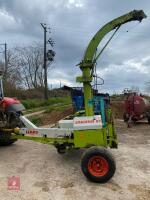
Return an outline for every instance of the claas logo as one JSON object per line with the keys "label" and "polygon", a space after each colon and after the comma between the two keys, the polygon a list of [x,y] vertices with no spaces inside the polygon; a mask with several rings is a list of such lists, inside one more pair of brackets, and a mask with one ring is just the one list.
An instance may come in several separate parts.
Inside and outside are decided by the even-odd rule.
{"label": "claas logo", "polygon": [[38,131],[36,130],[28,130],[27,129],[26,134],[33,135],[39,134],[38,133]]}

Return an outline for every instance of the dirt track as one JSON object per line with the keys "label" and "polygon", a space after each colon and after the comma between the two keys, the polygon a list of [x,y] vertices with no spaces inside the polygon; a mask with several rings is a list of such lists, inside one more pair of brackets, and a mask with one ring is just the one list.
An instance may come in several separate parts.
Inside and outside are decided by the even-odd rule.
{"label": "dirt track", "polygon": [[[112,150],[112,151],[116,158],[117,166],[117,170],[115,175],[110,182],[102,185],[89,182],[82,174],[80,168],[80,159],[83,150],[70,152],[65,155],[59,155],[53,146],[44,145],[39,143],[35,143],[30,141],[19,141],[9,147],[0,147],[0,199],[3,200],[73,200],[81,199],[86,200],[131,200],[150,200],[150,126],[146,124],[140,124],[128,130],[122,121],[117,121],[116,126],[119,139],[119,150]],[[12,176],[20,176],[21,186],[20,191],[11,191],[7,189],[7,177]]]}

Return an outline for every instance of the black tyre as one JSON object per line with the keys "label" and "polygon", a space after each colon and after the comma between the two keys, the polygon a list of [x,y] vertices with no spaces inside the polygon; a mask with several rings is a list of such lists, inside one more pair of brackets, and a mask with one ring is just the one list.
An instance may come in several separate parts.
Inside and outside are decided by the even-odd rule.
{"label": "black tyre", "polygon": [[11,134],[9,133],[4,133],[0,132],[0,146],[7,146],[12,144],[18,140],[16,139],[11,139]]}
{"label": "black tyre", "polygon": [[65,154],[66,152],[66,146],[63,144],[59,144],[55,145],[56,148],[58,153],[61,154]]}
{"label": "black tyre", "polygon": [[66,153],[66,149],[57,148],[57,152],[60,154],[65,154]]}
{"label": "black tyre", "polygon": [[86,150],[82,157],[81,162],[81,168],[83,173],[89,180],[93,182],[104,183],[108,181],[114,174],[116,169],[116,164],[114,159],[111,153],[106,150],[105,148],[97,147],[94,146]]}
{"label": "black tyre", "polygon": [[124,122],[127,122],[129,120],[129,116],[128,118],[127,116],[124,112],[123,117]]}
{"label": "black tyre", "polygon": [[148,120],[148,124],[150,124],[150,117],[148,117],[147,120]]}

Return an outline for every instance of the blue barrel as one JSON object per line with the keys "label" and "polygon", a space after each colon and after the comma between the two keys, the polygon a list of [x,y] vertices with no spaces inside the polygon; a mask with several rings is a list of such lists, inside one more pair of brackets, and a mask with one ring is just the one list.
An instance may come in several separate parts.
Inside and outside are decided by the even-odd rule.
{"label": "blue barrel", "polygon": [[72,96],[72,101],[76,111],[80,111],[80,110],[84,109],[84,97],[82,96]]}

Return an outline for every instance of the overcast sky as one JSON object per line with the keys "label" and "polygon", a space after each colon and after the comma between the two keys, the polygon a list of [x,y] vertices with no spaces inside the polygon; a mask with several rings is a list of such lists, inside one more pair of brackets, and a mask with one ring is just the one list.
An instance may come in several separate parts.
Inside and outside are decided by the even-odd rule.
{"label": "overcast sky", "polygon": [[[77,86],[75,79],[76,76],[81,74],[79,69],[76,66],[82,59],[85,50],[89,42],[95,33],[106,23],[117,17],[135,9],[143,9],[149,18],[143,20],[142,23],[132,22],[122,26],[100,58],[97,67],[98,74],[105,80],[105,84],[99,88],[103,92],[120,92],[125,88],[130,88],[133,86],[139,87],[141,91],[145,91],[145,83],[150,81],[150,0],[127,0],[123,1],[117,0],[106,0],[104,1],[98,0],[21,0],[0,0],[0,43],[7,42],[9,48],[20,45],[27,45],[34,42],[43,42],[43,31],[40,25],[41,22],[46,22],[51,29],[51,35],[56,43],[54,48],[56,52],[55,62],[49,73],[48,82],[54,86],[59,85],[59,82],[72,86]],[[105,42],[108,38],[108,35],[105,39]]]}

